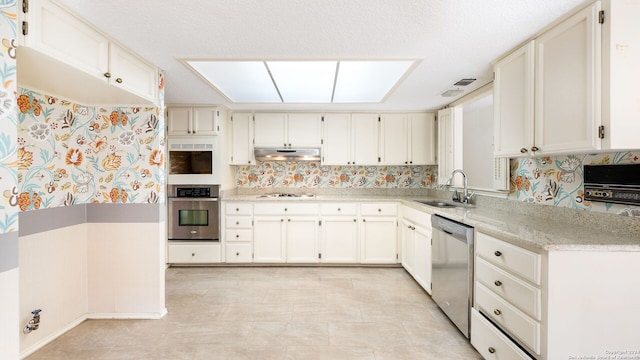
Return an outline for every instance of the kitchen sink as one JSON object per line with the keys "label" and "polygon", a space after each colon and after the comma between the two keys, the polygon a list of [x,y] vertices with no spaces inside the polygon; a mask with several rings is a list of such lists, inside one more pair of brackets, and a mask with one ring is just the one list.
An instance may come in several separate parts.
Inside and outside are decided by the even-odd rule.
{"label": "kitchen sink", "polygon": [[462,206],[462,204],[455,204],[447,202],[441,201],[431,200],[433,201],[428,201],[414,200],[414,201],[427,205],[435,207],[444,208],[449,208],[453,207]]}

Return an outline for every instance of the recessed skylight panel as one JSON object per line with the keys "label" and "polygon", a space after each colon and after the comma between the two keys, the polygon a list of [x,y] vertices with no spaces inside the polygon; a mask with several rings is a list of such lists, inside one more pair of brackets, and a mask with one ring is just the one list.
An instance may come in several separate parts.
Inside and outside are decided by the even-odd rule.
{"label": "recessed skylight panel", "polygon": [[410,68],[414,61],[341,61],[339,67],[336,83],[336,88],[333,101],[337,103],[364,102],[362,103],[381,102]]}
{"label": "recessed skylight panel", "polygon": [[333,89],[336,67],[336,61],[268,61],[267,65],[270,70],[276,85],[280,92],[285,103],[330,103]]}
{"label": "recessed skylight panel", "polygon": [[281,100],[276,90],[263,62],[261,61],[206,61],[188,61],[188,64],[192,66],[196,71],[222,93],[233,102],[242,103],[280,103]]}

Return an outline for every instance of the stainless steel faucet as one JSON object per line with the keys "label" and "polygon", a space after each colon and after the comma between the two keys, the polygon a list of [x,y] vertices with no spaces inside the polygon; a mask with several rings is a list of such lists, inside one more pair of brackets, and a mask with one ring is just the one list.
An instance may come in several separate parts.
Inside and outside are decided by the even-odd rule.
{"label": "stainless steel faucet", "polygon": [[455,194],[453,198],[454,201],[458,201],[466,204],[470,204],[471,202],[471,198],[473,197],[474,193],[468,191],[467,180],[466,174],[465,174],[463,170],[459,169],[455,169],[446,183],[447,188],[448,187],[452,185],[452,183],[453,179],[456,173],[458,173],[462,174],[463,178],[463,194],[462,198],[457,198]]}

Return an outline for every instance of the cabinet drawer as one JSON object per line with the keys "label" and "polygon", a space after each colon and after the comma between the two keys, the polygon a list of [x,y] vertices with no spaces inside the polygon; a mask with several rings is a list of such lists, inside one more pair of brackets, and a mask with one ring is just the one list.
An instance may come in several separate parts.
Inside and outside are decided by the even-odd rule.
{"label": "cabinet drawer", "polygon": [[357,204],[353,203],[326,203],[322,205],[321,211],[322,215],[357,215]]}
{"label": "cabinet drawer", "polygon": [[471,309],[471,343],[486,360],[532,360],[532,358],[519,349],[517,345],[504,335],[479,313],[476,309]]}
{"label": "cabinet drawer", "polygon": [[253,218],[244,216],[245,217],[227,217],[225,222],[226,228],[227,229],[246,228],[244,229],[251,228],[252,226],[252,219]]}
{"label": "cabinet drawer", "polygon": [[492,265],[480,258],[476,259],[475,279],[500,296],[537,320],[541,320],[541,290]]}
{"label": "cabinet drawer", "polygon": [[250,229],[230,229],[225,231],[226,236],[225,239],[226,242],[245,241],[249,241],[249,243],[252,239],[252,230]]}
{"label": "cabinet drawer", "polygon": [[397,216],[397,204],[393,203],[365,203],[361,205],[361,216],[375,216],[377,215],[382,216]]}
{"label": "cabinet drawer", "polygon": [[226,244],[225,247],[226,263],[246,263],[251,262],[252,256],[252,249],[250,243],[245,243],[241,244]]}
{"label": "cabinet drawer", "polygon": [[318,215],[320,210],[318,203],[305,203],[283,202],[278,203],[259,203],[254,205],[254,214],[259,215]]}
{"label": "cabinet drawer", "polygon": [[184,244],[168,245],[168,263],[220,263],[220,243],[214,244]]}
{"label": "cabinet drawer", "polygon": [[251,215],[252,213],[252,204],[248,203],[227,203],[225,206],[225,213],[228,215]]}
{"label": "cabinet drawer", "polygon": [[407,220],[414,223],[427,228],[431,228],[431,215],[428,213],[414,209],[408,206],[402,206],[402,217]]}
{"label": "cabinet drawer", "polygon": [[498,296],[493,293],[481,284],[476,283],[475,301],[476,307],[495,322],[500,325],[512,335],[535,352],[536,354],[540,354],[540,324]]}
{"label": "cabinet drawer", "polygon": [[494,264],[520,276],[540,286],[541,272],[541,255],[535,253],[497,239],[482,233],[478,232],[476,243],[476,254],[493,264]]}

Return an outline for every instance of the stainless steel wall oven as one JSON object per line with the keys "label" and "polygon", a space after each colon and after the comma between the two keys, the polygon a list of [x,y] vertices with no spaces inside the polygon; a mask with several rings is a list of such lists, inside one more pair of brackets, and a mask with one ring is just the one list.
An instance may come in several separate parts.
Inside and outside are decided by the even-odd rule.
{"label": "stainless steel wall oven", "polygon": [[201,241],[220,241],[220,216],[219,185],[169,185],[168,192],[168,239],[174,241],[178,240]]}

